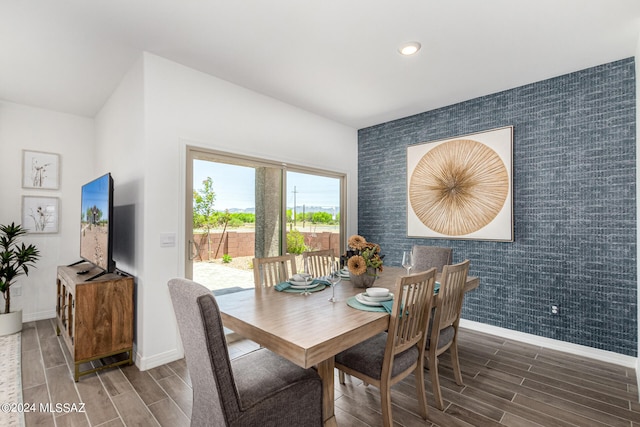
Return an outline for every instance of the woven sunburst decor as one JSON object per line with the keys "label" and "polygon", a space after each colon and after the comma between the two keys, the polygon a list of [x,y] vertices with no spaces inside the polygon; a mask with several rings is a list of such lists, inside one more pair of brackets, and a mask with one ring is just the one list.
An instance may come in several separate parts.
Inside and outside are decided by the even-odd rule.
{"label": "woven sunburst decor", "polygon": [[469,139],[456,139],[441,144],[427,152],[418,162],[411,176],[408,190],[410,205],[416,215],[424,225],[439,233],[450,236],[461,236],[480,230],[492,221],[504,206],[509,190],[509,178],[506,166],[497,153],[485,144]]}

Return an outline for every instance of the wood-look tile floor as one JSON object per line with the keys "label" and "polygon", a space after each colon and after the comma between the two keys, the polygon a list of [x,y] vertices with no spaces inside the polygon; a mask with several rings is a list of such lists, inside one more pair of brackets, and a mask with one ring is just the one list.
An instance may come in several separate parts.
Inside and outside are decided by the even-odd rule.
{"label": "wood-look tile floor", "polygon": [[[463,329],[460,334],[460,354],[465,386],[456,386],[447,353],[441,359],[441,381],[446,410],[440,411],[432,406],[431,384],[427,373],[425,383],[429,405],[429,418],[426,422],[418,416],[414,377],[410,377],[392,388],[393,414],[395,425],[410,426],[640,426],[640,410],[634,370],[599,362]],[[82,377],[77,384],[73,380],[69,354],[61,339],[56,336],[53,319],[26,323],[22,335],[22,359],[23,399],[25,403],[85,403],[85,412],[55,413],[34,412],[25,414],[26,426],[188,426],[192,403],[190,381],[184,359],[142,372],[134,366],[109,369]],[[335,404],[338,426],[381,426],[379,391],[373,386],[364,386],[358,379],[347,377],[346,385],[339,385],[336,374]],[[232,359],[255,349],[257,344],[242,339],[229,345]]]}

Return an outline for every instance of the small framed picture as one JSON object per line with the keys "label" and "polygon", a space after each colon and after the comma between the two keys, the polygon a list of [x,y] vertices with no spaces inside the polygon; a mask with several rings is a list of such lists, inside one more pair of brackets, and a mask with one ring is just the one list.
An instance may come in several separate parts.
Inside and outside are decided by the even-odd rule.
{"label": "small framed picture", "polygon": [[22,196],[22,227],[29,233],[58,233],[59,209],[59,199],[55,197],[27,196]]}
{"label": "small framed picture", "polygon": [[55,190],[59,188],[59,155],[54,153],[49,153],[25,150],[23,150],[23,171],[22,188],[47,189]]}

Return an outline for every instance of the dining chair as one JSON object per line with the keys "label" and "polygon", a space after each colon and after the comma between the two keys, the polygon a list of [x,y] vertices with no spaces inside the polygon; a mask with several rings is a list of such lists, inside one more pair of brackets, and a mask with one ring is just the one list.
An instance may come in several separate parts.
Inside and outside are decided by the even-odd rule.
{"label": "dining chair", "polygon": [[315,369],[304,369],[266,349],[260,349],[238,358],[230,360],[222,322],[217,303],[211,291],[199,284],[187,279],[176,278],[169,281],[168,286],[184,349],[186,362],[192,384],[193,401],[190,426],[224,426],[293,425],[322,426],[322,382]]}
{"label": "dining chair", "polygon": [[339,370],[339,382],[345,384],[344,373],[360,378],[366,385],[370,384],[380,388],[383,426],[393,425],[391,407],[391,387],[412,373],[415,374],[417,394],[420,414],[425,420],[427,416],[427,406],[424,382],[424,358],[426,343],[426,329],[429,321],[434,295],[436,269],[432,267],[429,271],[397,278],[393,303],[388,330],[364,341],[340,353],[335,356],[335,365]]}
{"label": "dining chair", "polygon": [[296,269],[295,254],[286,254],[288,255],[259,258],[253,258],[254,283],[256,290],[260,290],[265,287],[268,288],[287,280],[297,273]]}
{"label": "dining chair", "polygon": [[452,256],[453,250],[452,248],[444,247],[428,246],[414,245],[412,249],[413,265],[412,272],[416,272],[425,271],[435,266],[438,272],[442,272],[443,266],[446,265],[452,264]]}
{"label": "dining chair", "polygon": [[327,276],[330,272],[330,267],[331,263],[336,261],[335,255],[333,249],[325,249],[327,250],[309,251],[302,253],[303,261],[307,263],[310,271],[307,271],[314,277]]}
{"label": "dining chair", "polygon": [[458,355],[457,341],[459,324],[464,294],[464,289],[470,265],[469,259],[454,265],[445,265],[441,275],[437,306],[430,322],[426,346],[426,364],[430,372],[435,404],[438,409],[444,409],[440,387],[438,368],[438,357],[448,349],[450,353],[456,384],[463,385],[462,377]]}

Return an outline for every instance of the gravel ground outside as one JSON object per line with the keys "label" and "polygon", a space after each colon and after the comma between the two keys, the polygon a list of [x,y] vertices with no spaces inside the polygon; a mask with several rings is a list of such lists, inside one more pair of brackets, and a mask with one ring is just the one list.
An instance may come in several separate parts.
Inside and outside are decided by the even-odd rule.
{"label": "gravel ground outside", "polygon": [[[220,259],[205,261],[194,262],[193,267],[193,276],[195,281],[213,290],[235,287],[246,288],[254,288],[253,268],[252,261],[253,257],[249,256],[247,257],[237,257],[232,259],[230,263],[225,263]],[[296,263],[298,271],[302,271],[302,255],[296,256]]]}

